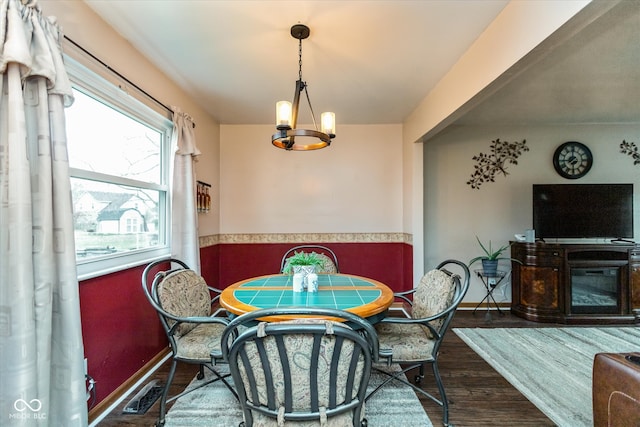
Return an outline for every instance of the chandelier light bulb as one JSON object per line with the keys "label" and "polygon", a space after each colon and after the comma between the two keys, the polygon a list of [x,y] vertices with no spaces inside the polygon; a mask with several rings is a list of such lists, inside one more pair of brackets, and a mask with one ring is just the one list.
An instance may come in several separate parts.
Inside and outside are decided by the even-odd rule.
{"label": "chandelier light bulb", "polygon": [[321,114],[321,131],[332,137],[335,136],[335,114],[332,112],[325,112]]}
{"label": "chandelier light bulb", "polygon": [[291,102],[287,101],[279,101],[276,105],[276,125],[277,129],[291,129],[292,111],[292,106]]}

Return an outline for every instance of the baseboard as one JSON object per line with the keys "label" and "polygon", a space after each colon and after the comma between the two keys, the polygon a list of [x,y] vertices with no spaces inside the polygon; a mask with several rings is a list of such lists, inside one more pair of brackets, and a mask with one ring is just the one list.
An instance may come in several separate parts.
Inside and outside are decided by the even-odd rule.
{"label": "baseboard", "polygon": [[135,391],[139,385],[158,369],[167,359],[171,354],[170,348],[168,348],[159,353],[155,356],[122,384],[90,410],[88,416],[89,422],[89,426],[95,425],[107,415],[122,401],[131,393]]}
{"label": "baseboard", "polygon": [[[458,307],[459,310],[474,310],[477,306],[478,310],[486,310],[486,303],[482,303],[479,307],[477,302],[462,302]],[[505,310],[509,311],[511,306],[511,302],[499,302],[498,307]],[[495,311],[495,307],[492,301],[491,305],[491,309]]]}

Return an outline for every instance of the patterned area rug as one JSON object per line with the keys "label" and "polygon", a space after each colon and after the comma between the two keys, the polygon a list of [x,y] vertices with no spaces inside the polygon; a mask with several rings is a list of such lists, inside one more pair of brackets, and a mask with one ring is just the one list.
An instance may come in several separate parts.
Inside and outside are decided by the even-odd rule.
{"label": "patterned area rug", "polygon": [[[213,426],[230,427],[237,426],[242,420],[242,415],[238,402],[229,391],[221,382],[218,381],[209,385],[185,395],[177,400],[166,416],[166,427],[206,427]],[[366,404],[366,417],[370,426],[383,427],[394,427],[404,425],[434,427],[413,390],[396,382],[392,381],[375,394]],[[381,382],[382,375],[374,372],[371,377],[369,386],[370,390]],[[191,389],[207,379],[199,381],[194,379],[189,386]],[[394,370],[398,366],[392,366]]]}
{"label": "patterned area rug", "polygon": [[577,327],[555,328],[453,328],[456,334],[555,423],[560,427],[593,426],[592,407],[592,367],[595,354],[602,352],[623,352],[638,351],[640,347],[640,328],[633,326],[627,327]]}

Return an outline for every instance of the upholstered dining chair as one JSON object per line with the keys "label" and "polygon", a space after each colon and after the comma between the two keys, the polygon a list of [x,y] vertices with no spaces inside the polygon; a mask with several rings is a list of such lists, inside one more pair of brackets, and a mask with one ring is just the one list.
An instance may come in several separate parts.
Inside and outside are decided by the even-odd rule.
{"label": "upholstered dining chair", "polygon": [[[449,425],[448,403],[438,366],[439,349],[457,309],[469,287],[470,273],[466,264],[456,260],[446,260],[424,275],[417,287],[411,290],[394,294],[397,298],[410,306],[410,317],[385,317],[376,327],[379,339],[380,351],[392,354],[387,359],[387,364],[397,363],[402,366],[401,372],[388,373],[379,364],[373,368],[389,377],[368,395],[367,400],[382,387],[391,381],[400,381],[434,401],[443,408],[443,425]],[[439,393],[440,400],[418,386],[424,377],[424,370],[427,363],[431,366]],[[415,384],[407,380],[406,372],[418,368],[418,374],[414,379]]]}
{"label": "upholstered dining chair", "polygon": [[[208,368],[214,375],[211,381],[189,391],[189,392],[218,380],[223,381],[232,393],[237,396],[234,389],[226,379],[230,374],[221,375],[214,365],[223,359],[212,359],[211,352],[220,354],[220,340],[229,320],[226,316],[218,316],[218,311],[212,313],[212,306],[218,299],[220,290],[207,286],[205,280],[182,261],[171,258],[150,263],[144,270],[142,276],[142,288],[149,302],[156,311],[167,336],[172,354],[172,362],[160,401],[160,408],[157,426],[163,426],[165,421],[166,404],[187,393],[185,391],[168,399],[169,389],[173,380],[178,362],[200,365],[198,379],[204,378],[204,367]],[[171,266],[167,271],[157,271],[166,265]]]}
{"label": "upholstered dining chair", "polygon": [[313,250],[323,262],[323,266],[319,269],[318,273],[339,273],[339,266],[336,254],[329,247],[318,245],[300,245],[291,248],[284,253],[281,262],[280,272],[282,272],[285,268],[288,258],[297,252],[308,252]]}
{"label": "upholstered dining chair", "polygon": [[[373,360],[377,360],[378,344],[375,330],[369,322],[354,314],[342,310],[298,307],[256,310],[233,319],[222,336],[222,353],[229,366],[238,393],[243,415],[242,427],[278,425],[360,426],[367,425],[363,406]],[[269,316],[292,316],[291,321],[268,322]]]}

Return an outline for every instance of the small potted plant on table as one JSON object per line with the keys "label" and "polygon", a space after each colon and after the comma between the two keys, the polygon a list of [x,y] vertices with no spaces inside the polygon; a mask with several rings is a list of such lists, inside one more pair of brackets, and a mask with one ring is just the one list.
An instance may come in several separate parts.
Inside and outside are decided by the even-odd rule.
{"label": "small potted plant on table", "polygon": [[286,259],[284,268],[281,273],[288,274],[296,273],[300,272],[304,274],[315,273],[317,269],[323,267],[323,260],[314,252],[304,252],[296,252],[290,257]]}
{"label": "small potted plant on table", "polygon": [[[316,270],[323,268],[323,260],[316,252],[295,252],[293,256],[287,258],[282,273],[287,274],[294,273],[293,282],[294,292],[298,292],[305,288],[309,287],[309,291],[317,291],[317,281]],[[307,277],[311,278],[314,275],[313,286],[310,287]]]}

